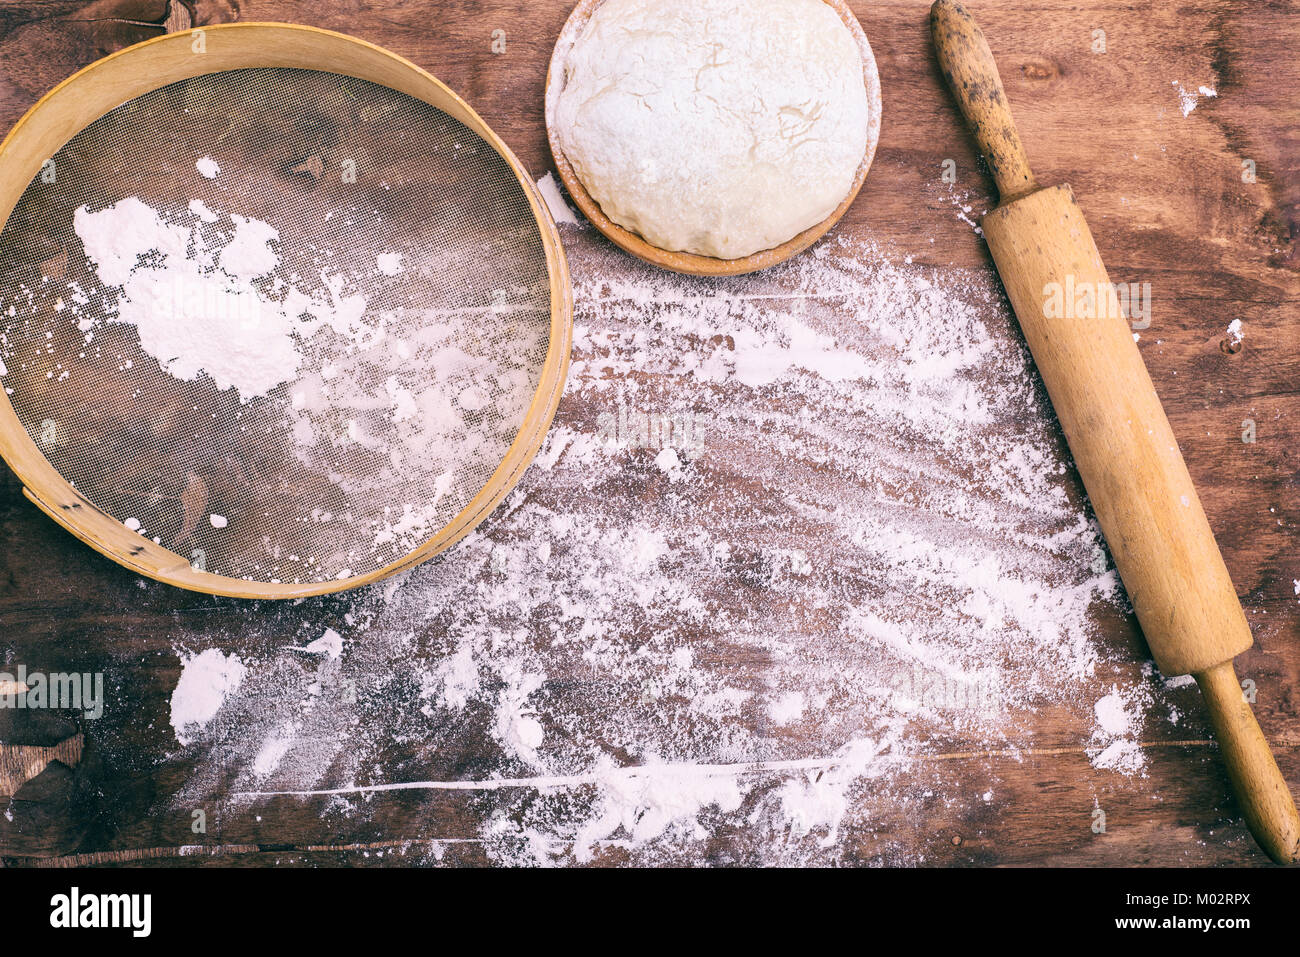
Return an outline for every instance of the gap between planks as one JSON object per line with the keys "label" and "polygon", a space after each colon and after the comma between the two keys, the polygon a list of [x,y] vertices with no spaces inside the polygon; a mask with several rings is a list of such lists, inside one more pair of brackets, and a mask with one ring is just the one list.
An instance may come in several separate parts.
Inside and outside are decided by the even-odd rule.
{"label": "gap between planks", "polygon": [[[595,774],[488,779],[473,781],[425,781],[367,785],[353,785],[332,789],[231,792],[231,798],[302,797],[331,796],[413,790],[482,791],[515,788],[551,789],[596,784],[601,779]],[[714,765],[690,763],[630,766],[605,773],[626,777],[642,777],[677,771],[708,777],[739,776],[753,774],[827,770],[844,765],[846,759],[833,756],[824,758]],[[978,750],[903,756],[883,755],[884,759],[898,763],[921,763],[984,758],[1050,756],[1069,754],[1085,754],[1092,748],[1076,746],[1050,748]],[[1178,740],[1155,742],[1139,742],[1137,746],[1147,749],[1192,747],[1216,747],[1213,740]]]}
{"label": "gap between planks", "polygon": [[[482,844],[481,838],[423,838],[329,845],[231,844],[207,845],[184,845],[91,852],[50,858],[10,858],[25,865],[48,868],[80,867],[158,859],[270,853],[348,853],[407,849],[419,846],[435,847],[452,844]],[[234,792],[231,797],[319,796],[412,789],[483,790],[512,787],[554,787],[595,782],[595,776],[583,775],[566,777],[545,777],[456,782],[416,782],[310,791]],[[844,763],[837,757],[783,762],[763,762],[728,765],[660,765],[658,769],[691,768],[710,775],[764,773],[794,770],[825,770]],[[896,759],[921,763],[1003,757],[1057,756],[1067,754],[1086,754],[1087,748],[1075,746],[1044,748],[958,751]],[[1143,749],[1212,748],[1217,746],[1212,739],[1138,742]],[[646,770],[642,767],[625,769],[628,774]]]}

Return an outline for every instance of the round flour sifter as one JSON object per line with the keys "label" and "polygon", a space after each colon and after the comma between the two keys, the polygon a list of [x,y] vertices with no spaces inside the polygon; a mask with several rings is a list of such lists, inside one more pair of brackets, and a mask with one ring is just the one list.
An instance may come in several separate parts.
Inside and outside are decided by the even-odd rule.
{"label": "round flour sifter", "polygon": [[0,451],[38,506],[81,539],[132,571],[185,588],[237,597],[284,598],[331,592],[371,582],[433,556],[466,535],[511,490],[538,449],[559,402],[571,345],[572,291],[555,225],[525,169],[479,117],[439,81],[393,53],[339,34],[290,24],[230,24],[160,37],[100,60],[53,89],[18,123],[0,147],[0,380]]}

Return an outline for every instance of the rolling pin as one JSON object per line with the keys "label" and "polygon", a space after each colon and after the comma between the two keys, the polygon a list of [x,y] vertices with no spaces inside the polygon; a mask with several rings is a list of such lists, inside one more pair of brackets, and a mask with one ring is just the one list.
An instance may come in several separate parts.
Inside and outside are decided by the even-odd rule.
{"label": "rolling pin", "polygon": [[1278,863],[1294,862],[1300,849],[1300,815],[1234,673],[1232,659],[1253,644],[1249,626],[1168,421],[1088,227],[1068,185],[1039,187],[1029,166],[988,44],[970,14],[955,0],[939,0],[931,6],[930,26],[940,68],[995,178],[1001,204],[981,219],[984,235],[1156,664],[1164,676],[1193,675],[1203,695],[1227,770],[1246,821],[1260,846]]}

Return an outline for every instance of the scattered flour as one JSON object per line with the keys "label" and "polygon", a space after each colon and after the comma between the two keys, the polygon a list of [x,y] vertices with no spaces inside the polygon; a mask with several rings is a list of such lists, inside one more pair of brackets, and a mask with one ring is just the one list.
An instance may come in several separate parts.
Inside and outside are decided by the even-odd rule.
{"label": "scattered flour", "polygon": [[1116,691],[1113,691],[1098,701],[1094,707],[1099,729],[1102,733],[1112,736],[1126,735],[1131,731],[1133,717],[1129,712],[1129,702]]}
{"label": "scattered flour", "polygon": [[548,172],[535,183],[552,217],[557,224],[579,225],[575,212],[564,198],[552,173]]}
{"label": "scattered flour", "polygon": [[188,205],[189,211],[203,222],[208,223],[215,223],[219,221],[220,217],[199,199],[192,199]]}
{"label": "scattered flour", "polygon": [[221,257],[233,272],[206,268],[204,247],[195,229],[168,220],[134,196],[95,212],[83,206],[75,212],[74,226],[102,284],[120,289],[114,321],[133,324],[139,332],[141,347],[176,378],[190,380],[206,373],[222,388],[235,388],[245,400],[266,393],[296,376],[301,360],[295,338],[297,319],[261,293],[249,280],[273,267],[278,258],[266,242],[276,234],[268,225],[238,216],[235,234]]}
{"label": "scattered flour", "polygon": [[269,273],[279,265],[280,257],[270,244],[279,241],[279,231],[262,221],[232,213],[231,218],[236,227],[232,237],[220,253],[219,264],[222,271],[233,277],[247,282]]}
{"label": "scattered flour", "polygon": [[1171,82],[1178,94],[1181,113],[1185,117],[1195,110],[1201,97],[1217,97],[1217,91],[1213,88],[1202,85],[1195,91],[1186,90],[1180,82],[1175,80]]}
{"label": "scattered flour", "polygon": [[683,475],[681,459],[675,449],[669,446],[662,449],[654,460],[656,466],[674,481],[681,479]]}
{"label": "scattered flour", "polygon": [[[280,279],[279,230],[261,220],[230,213],[231,231],[215,235],[209,228],[222,218],[196,199],[189,206],[190,221],[174,220],[132,196],[95,212],[81,206],[74,215],[74,227],[98,278],[107,289],[117,291],[116,304],[106,303],[109,320],[136,326],[142,349],[180,380],[210,376],[220,389],[235,388],[246,402],[300,376],[328,376],[328,359],[338,360],[337,350],[322,357],[307,348],[317,334],[328,331],[342,340],[344,353],[369,349],[384,341],[385,315],[369,316],[365,297],[346,291],[343,277],[322,272],[320,287],[306,291]],[[99,320],[93,316],[82,320],[83,331],[92,331]]]}
{"label": "scattered flour", "polygon": [[301,649],[305,653],[315,655],[323,655],[336,660],[342,656],[344,643],[341,635],[332,628],[326,628],[324,634]]}
{"label": "scattered flour", "polygon": [[769,707],[769,716],[777,725],[786,725],[804,716],[806,705],[804,692],[798,691],[792,691],[784,694],[774,700]]}
{"label": "scattered flour", "polygon": [[74,227],[84,246],[87,257],[94,262],[100,280],[107,286],[124,286],[129,280],[141,257],[154,252],[165,258],[185,259],[190,245],[190,231],[182,226],[168,222],[156,210],[134,197],[129,197],[106,209],[94,212],[83,206],[74,214]]}
{"label": "scattered flour", "polygon": [[[578,232],[567,245],[575,280],[575,349],[566,398],[536,462],[501,508],[449,555],[389,583],[337,598],[284,607],[237,640],[250,670],[223,732],[236,743],[196,769],[181,800],[234,790],[236,807],[263,814],[283,801],[307,801],[329,816],[377,814],[389,790],[439,792],[451,811],[430,823],[430,837],[473,842],[487,858],[508,863],[696,863],[716,859],[795,864],[853,859],[876,822],[936,800],[946,809],[985,808],[999,784],[997,764],[925,761],[943,751],[1021,751],[1036,746],[1032,717],[1048,709],[1076,729],[1080,755],[1101,776],[1142,775],[1146,729],[1179,690],[1136,666],[1126,645],[1105,646],[1095,623],[1123,620],[1120,593],[1097,530],[1072,492],[1056,436],[1007,310],[989,274],[939,274],[890,264],[874,245],[828,242],[790,264],[749,278],[696,280],[602,260],[611,254]],[[698,416],[699,448],[603,442],[599,418],[622,410]],[[339,656],[295,654],[341,613]],[[924,862],[914,837],[882,838],[882,861]],[[257,758],[272,740],[277,763]]]}
{"label": "scattered flour", "polygon": [[238,655],[226,655],[214,647],[195,655],[181,654],[182,671],[176,688],[171,698],[171,723],[178,741],[183,745],[188,745],[200,737],[203,730],[216,715],[228,697],[238,690],[247,672]]}
{"label": "scattered flour", "polygon": [[218,175],[220,171],[220,167],[215,160],[208,156],[205,156],[196,161],[195,166],[199,173],[206,178],[211,179],[215,179]]}
{"label": "scattered flour", "polygon": [[1243,325],[1241,319],[1234,319],[1229,324],[1226,331],[1226,335],[1228,340],[1231,345],[1238,345],[1243,341],[1244,337]]}
{"label": "scattered flour", "polygon": [[267,739],[263,744],[253,761],[251,771],[253,777],[260,780],[267,777],[276,771],[294,743],[295,738],[294,729],[290,725]]}
{"label": "scattered flour", "polygon": [[448,657],[424,677],[420,698],[432,703],[423,705],[422,711],[429,717],[434,713],[433,701],[457,711],[464,708],[468,702],[479,694],[480,688],[479,672],[473,656],[473,644],[466,643],[454,654]]}
{"label": "scattered flour", "polygon": [[1093,735],[1095,746],[1089,749],[1089,755],[1094,767],[1132,773],[1140,772],[1146,764],[1137,735],[1141,732],[1140,706],[1134,692],[1123,693],[1117,687],[1094,704],[1096,720]]}

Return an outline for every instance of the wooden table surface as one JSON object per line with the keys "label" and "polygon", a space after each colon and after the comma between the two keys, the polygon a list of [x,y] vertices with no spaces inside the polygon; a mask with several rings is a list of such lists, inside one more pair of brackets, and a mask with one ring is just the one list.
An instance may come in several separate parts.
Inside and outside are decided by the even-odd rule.
{"label": "wooden table surface", "polygon": [[[1113,278],[1151,282],[1154,320],[1140,344],[1254,629],[1256,646],[1238,660],[1238,673],[1256,683],[1256,713],[1293,791],[1300,794],[1300,607],[1292,582],[1300,577],[1300,400],[1296,310],[1300,302],[1300,60],[1300,9],[1295,3],[1135,3],[973,0],[970,6],[987,34],[1040,182],[1073,184]],[[300,620],[356,628],[348,598],[323,598],[290,607],[205,598],[141,581],[62,533],[27,502],[12,474],[3,471],[0,491],[0,663],[105,673],[110,707],[98,723],[55,712],[0,712],[0,858],[5,863],[315,864],[409,862],[478,863],[490,859],[478,836],[496,809],[474,795],[455,791],[398,791],[370,795],[361,814],[336,814],[329,797],[232,800],[229,778],[196,779],[197,770],[256,745],[220,732],[194,747],[179,748],[168,726],[167,704],[179,674],[176,637],[206,635],[214,646],[264,651],[295,637]],[[1089,764],[1079,723],[1049,709],[1029,719],[1034,746],[1007,755],[947,753],[935,766],[936,789],[978,789],[995,779],[996,800],[874,809],[874,824],[841,837],[835,860],[864,863],[1267,865],[1240,821],[1192,689],[1178,700],[1189,716],[1178,729],[1151,725],[1145,777],[1114,776]],[[546,64],[570,5],[562,0],[290,3],[282,0],[201,0],[175,12],[155,0],[21,3],[0,1],[0,126],[7,128],[52,85],[98,57],[176,26],[240,20],[295,21],[343,31],[385,46],[431,71],[468,100],[537,177],[551,168],[541,105]],[[863,191],[833,236],[865,237],[908,253],[919,266],[991,270],[982,239],[959,219],[953,196],[979,213],[993,203],[992,188],[935,70],[923,1],[852,2],[878,58],[886,109],[879,150]],[[376,781],[428,776],[422,742],[396,733],[375,747]],[[745,863],[773,859],[744,825],[716,828],[692,860]],[[439,735],[446,773],[472,779],[483,766],[484,732],[469,725]],[[1131,617],[1101,613],[1098,640],[1140,670],[1146,654]],[[565,232],[572,254],[620,271],[622,256],[589,232]],[[1217,91],[1183,116],[1174,84]],[[1247,330],[1241,349],[1225,348],[1225,327],[1238,318]],[[568,395],[557,421],[577,424],[588,410]],[[939,181],[945,158],[955,159],[956,185]],[[1108,814],[1104,834],[1088,826],[1098,805]],[[1257,442],[1241,442],[1242,421],[1257,423]],[[192,830],[194,808],[205,811],[206,833]],[[732,611],[744,616],[750,598],[738,591]],[[493,53],[494,31],[504,31],[505,53]],[[596,860],[626,860],[615,845]]]}

